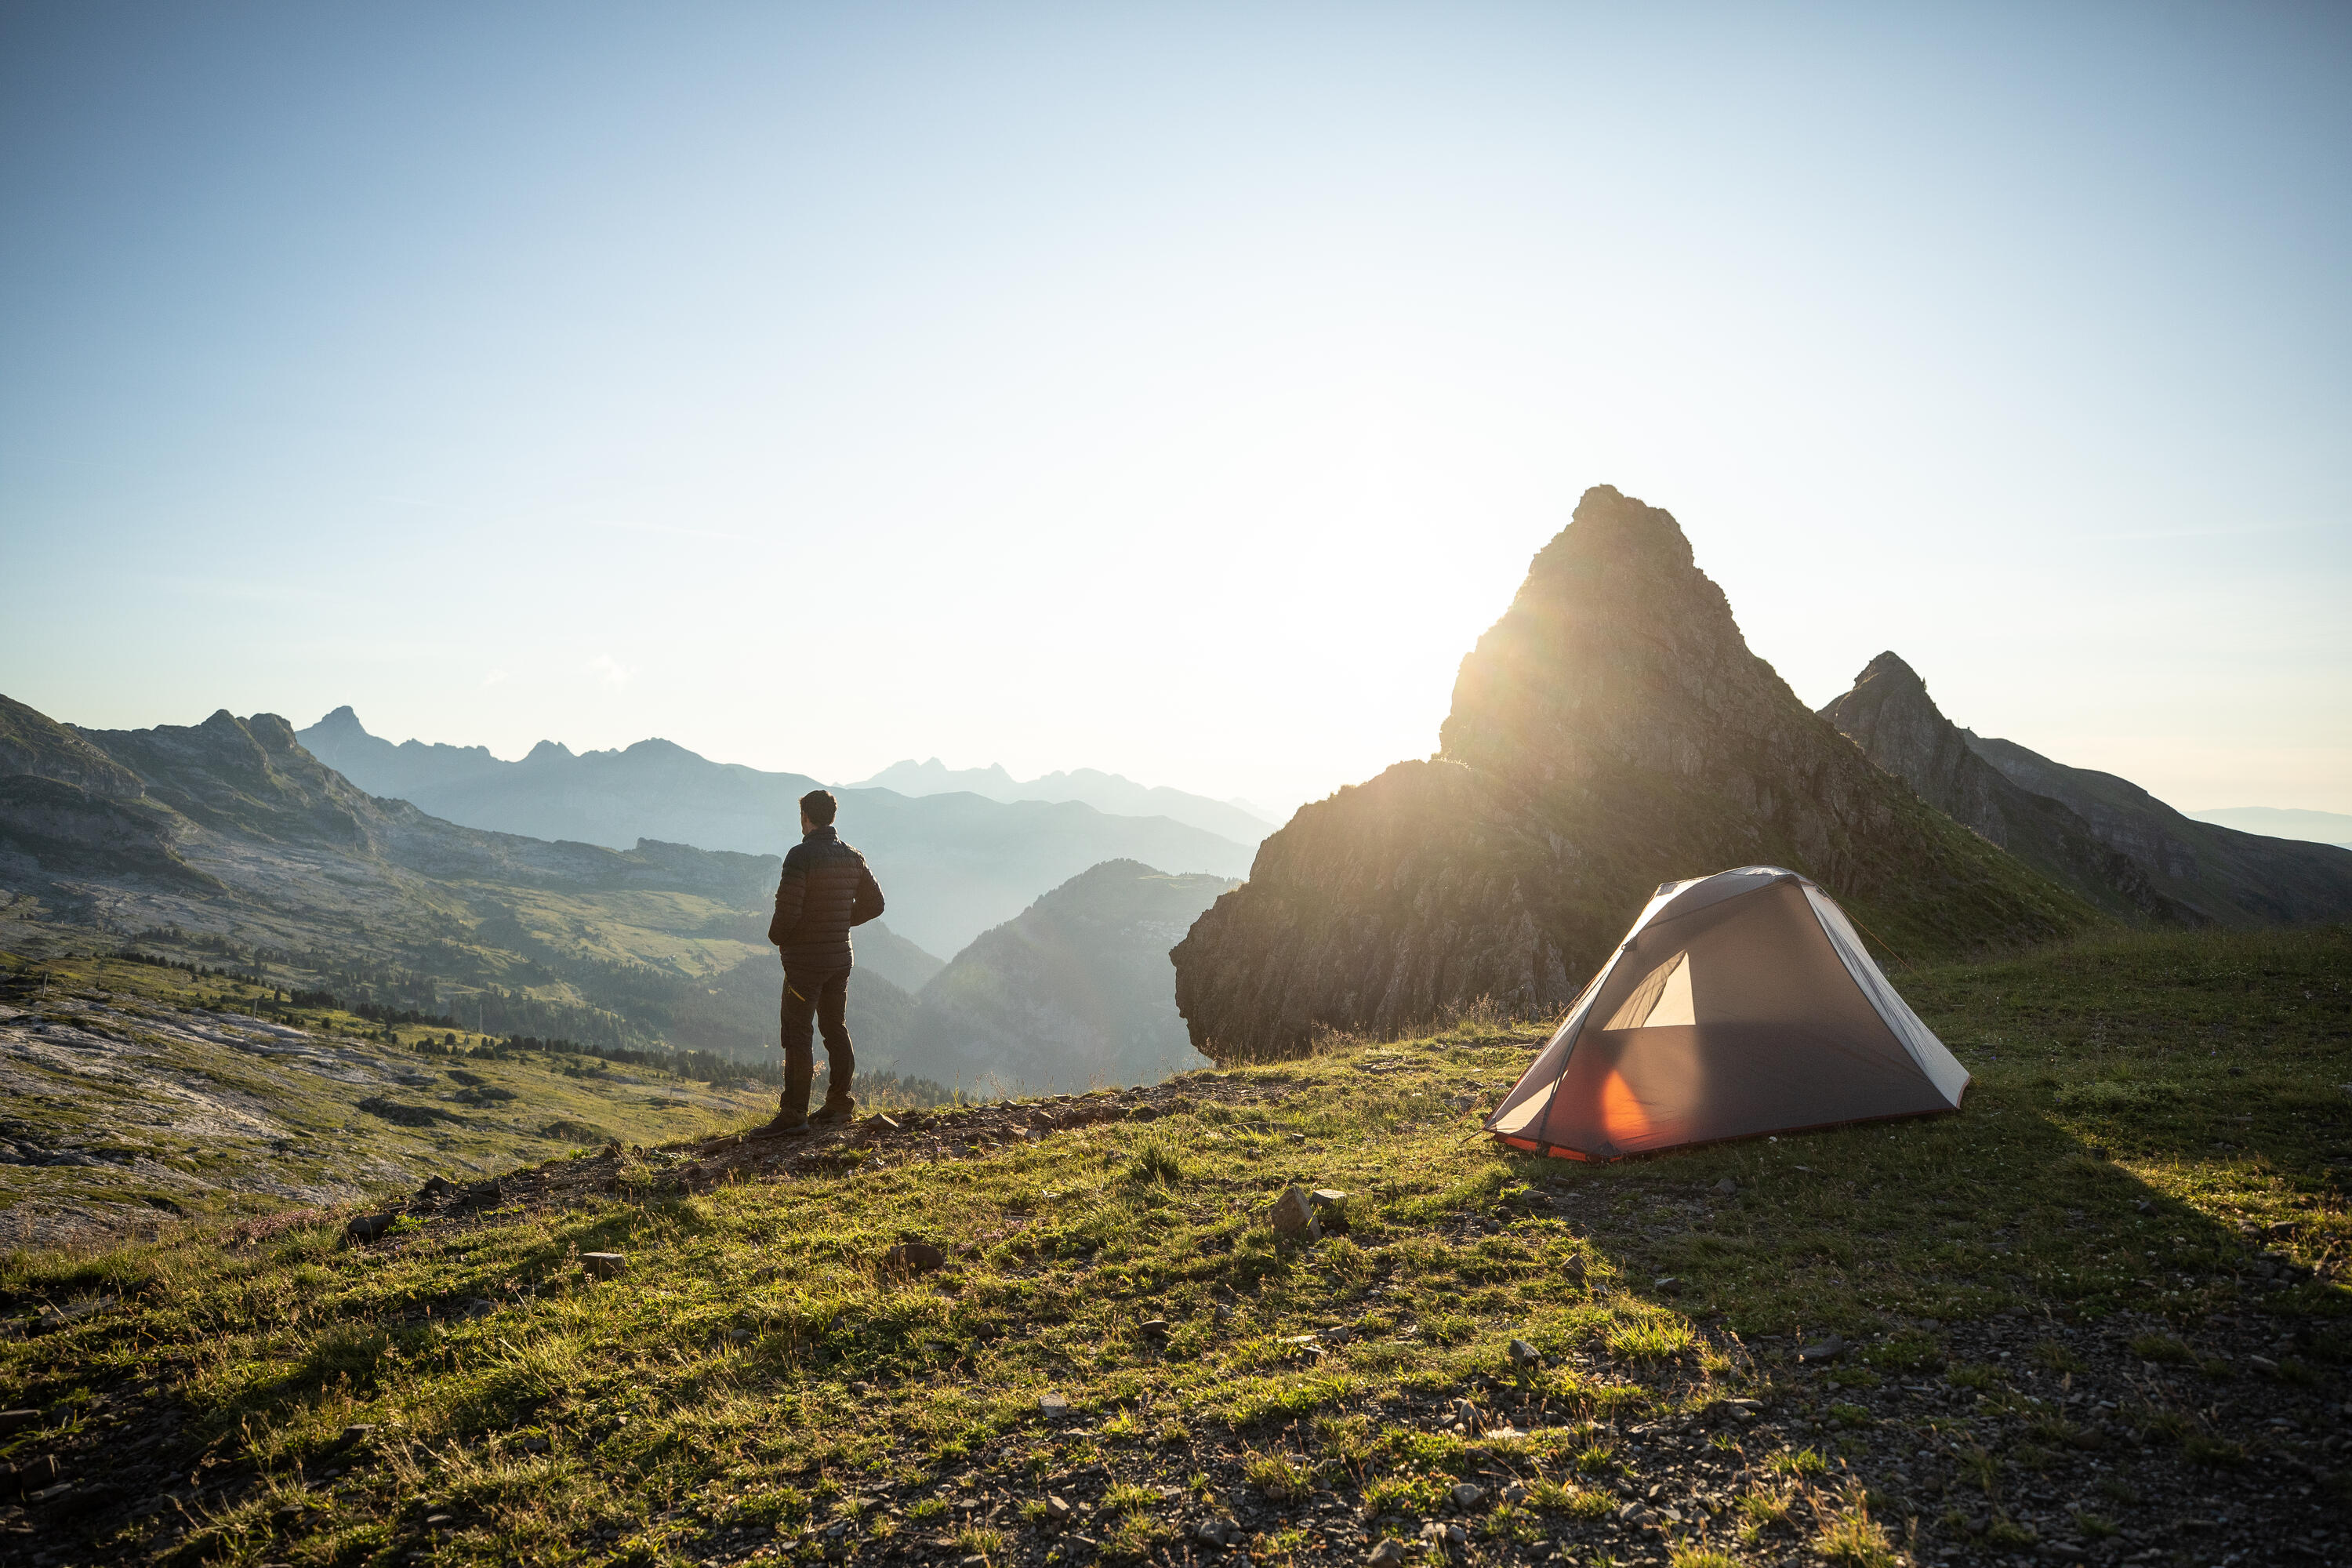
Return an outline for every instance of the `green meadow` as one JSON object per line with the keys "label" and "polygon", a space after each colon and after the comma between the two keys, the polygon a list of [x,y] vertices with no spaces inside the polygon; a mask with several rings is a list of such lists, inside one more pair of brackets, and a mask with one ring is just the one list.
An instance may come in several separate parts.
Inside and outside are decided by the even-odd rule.
{"label": "green meadow", "polygon": [[[113,1250],[17,1252],[0,1282],[21,1337],[0,1342],[6,1403],[40,1413],[0,1453],[64,1489],[10,1517],[19,1544],[65,1560],[292,1564],[826,1562],[1361,1562],[1377,1542],[1475,1563],[2006,1562],[2011,1553],[2200,1563],[2198,1536],[2131,1533],[2185,1487],[2213,1488],[2215,1520],[2331,1518],[2352,1242],[2352,931],[2124,937],[1893,977],[1976,1077],[1962,1113],[1591,1166],[1498,1152],[1476,1125],[1540,1043],[1538,1031],[1473,1018],[1423,1039],[1333,1042],[1313,1058],[1239,1070],[1274,1097],[1069,1131],[968,1159],[938,1161],[910,1142],[849,1176],[670,1191],[656,1108],[631,1112],[641,1176],[581,1208],[476,1212],[355,1244],[335,1221],[184,1229]],[[1263,1214],[1288,1183],[1338,1190],[1344,1230],[1302,1248],[1280,1244]],[[929,1274],[884,1263],[910,1241],[950,1253]],[[609,1093],[577,1112],[620,1131]],[[2261,1354],[2210,1354],[2257,1326]]]}

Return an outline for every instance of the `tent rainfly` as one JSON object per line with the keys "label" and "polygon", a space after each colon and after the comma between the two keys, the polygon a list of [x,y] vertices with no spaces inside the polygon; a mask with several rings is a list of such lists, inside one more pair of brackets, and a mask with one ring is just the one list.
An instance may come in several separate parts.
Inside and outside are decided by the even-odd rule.
{"label": "tent rainfly", "polygon": [[1778,867],[1747,867],[1661,887],[1486,1128],[1512,1147],[1577,1160],[1605,1161],[1701,1142],[1958,1110],[1970,1076],[1889,984],[1840,908],[1810,879]]}

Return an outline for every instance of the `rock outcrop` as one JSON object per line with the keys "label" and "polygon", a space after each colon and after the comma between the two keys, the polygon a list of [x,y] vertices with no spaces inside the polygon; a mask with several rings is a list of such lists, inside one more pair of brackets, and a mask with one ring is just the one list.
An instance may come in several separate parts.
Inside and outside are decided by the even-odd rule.
{"label": "rock outcrop", "polygon": [[1696,567],[1687,540],[1667,512],[1599,486],[1584,495],[1570,525],[1538,553],[1510,607],[1463,662],[1437,757],[1403,764],[1303,810],[1260,847],[1249,881],[1208,910],[1175,950],[1177,1000],[1196,1047],[1220,1062],[1298,1054],[1321,1029],[1387,1033],[1414,1026],[1483,998],[1507,1011],[1536,1015],[1565,1006],[1658,883],[1752,863],[1781,864],[1813,876],[1896,952],[1914,959],[2039,941],[2097,922],[2091,907],[1932,808],[1804,707],[1772,669],[1747,647],[1722,591]]}
{"label": "rock outcrop", "polygon": [[2136,921],[2188,925],[2209,924],[2208,917],[2158,890],[2141,864],[2103,841],[2083,816],[2057,799],[2021,787],[1976,752],[1968,734],[1940,712],[1916,673],[1894,652],[1883,652],[1866,667],[1848,691],[1820,710],[1822,717],[1858,745],[1874,763],[1907,784],[1927,801],[2110,914]]}
{"label": "rock outcrop", "polygon": [[1874,762],[1956,817],[2099,906],[2131,919],[2177,924],[2242,927],[2352,918],[2352,851],[2323,844],[2268,837],[2189,818],[2117,775],[2064,765],[2010,741],[1982,737],[1953,724],[1937,709],[1917,675],[1893,653],[1882,653],[1822,715],[1857,743]]}

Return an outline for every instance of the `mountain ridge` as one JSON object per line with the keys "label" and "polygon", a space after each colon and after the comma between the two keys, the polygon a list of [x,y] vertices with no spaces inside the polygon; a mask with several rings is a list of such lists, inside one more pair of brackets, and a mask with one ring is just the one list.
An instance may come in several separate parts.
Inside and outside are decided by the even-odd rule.
{"label": "mountain ridge", "polygon": [[1110,1083],[1147,1083],[1206,1064],[1192,1048],[1176,1007],[1168,950],[1232,879],[1207,874],[1171,875],[1134,860],[1112,860],[1094,867],[1044,894],[1020,915],[975,939],[917,994],[919,1052],[891,1063],[898,1070],[946,1083],[989,1079],[1011,1087],[1085,1089]]}
{"label": "mountain ridge", "polygon": [[906,758],[846,788],[887,788],[912,797],[962,791],[1008,804],[1022,800],[1081,802],[1108,815],[1164,816],[1253,847],[1276,826],[1235,802],[1221,801],[1165,786],[1148,786],[1118,774],[1089,768],[1054,772],[1028,781],[1017,780],[999,763],[982,769],[949,769],[936,756],[922,763]]}
{"label": "mountain ridge", "polygon": [[[821,784],[812,777],[711,761],[668,741],[646,740],[620,750],[573,753],[555,742],[542,742],[520,762],[501,762],[478,748],[429,747],[413,741],[398,745],[369,734],[347,708],[297,735],[367,793],[407,800],[434,816],[477,828],[618,847],[642,837],[736,852],[780,855],[798,841],[797,799]],[[839,788],[841,835],[867,856],[893,904],[893,928],[930,952],[956,952],[982,932],[1020,914],[1042,892],[1105,860],[1122,858],[1231,877],[1247,869],[1250,847],[1167,818],[1111,816],[1080,802],[994,802],[967,793],[913,798],[888,790]]]}
{"label": "mountain ridge", "polygon": [[2210,923],[2207,916],[2158,890],[2137,862],[2103,842],[2083,816],[2061,801],[2026,790],[1978,753],[1969,734],[1941,713],[1916,671],[1890,650],[1873,658],[1848,691],[1818,711],[1877,764],[1911,785],[1923,799],[2113,915],[2128,920],[2191,926]]}
{"label": "mountain ridge", "polygon": [[1178,999],[1196,1047],[1218,1062],[1299,1054],[1321,1030],[1395,1033],[1480,1001],[1521,1016],[1563,1008],[1659,883],[1751,863],[1785,865],[1816,879],[1897,952],[1918,959],[2023,945],[2100,924],[2093,908],[1923,802],[1800,702],[1776,672],[1747,647],[1722,590],[1701,572],[1673,515],[1598,485],[1536,557],[1508,608],[1463,660],[1436,757],[1403,763],[1302,810],[1261,846],[1247,882],[1213,905],[1174,951]]}
{"label": "mountain ridge", "polygon": [[[1,755],[0,877],[11,925],[94,928],[183,957],[227,951],[295,985],[328,985],[355,1001],[430,1016],[455,1013],[481,1032],[561,1036],[599,1046],[674,1045],[740,1055],[774,1048],[776,960],[763,935],[779,859],[642,839],[626,850],[485,831],[436,819],[404,800],[373,797],[310,753],[280,716],[215,713],[198,725],[117,731],[74,730],[12,702],[2,710],[12,743]],[[853,1023],[881,1048],[897,1049],[915,1003],[876,973],[853,1003]],[[111,762],[104,798],[71,780],[91,770],[91,751]]]}
{"label": "mountain ridge", "polygon": [[2180,925],[2215,924],[2235,928],[2352,918],[2352,849],[2255,835],[2191,818],[2118,775],[2065,765],[2012,742],[1979,735],[1951,721],[1937,708],[1916,671],[1891,651],[1867,665],[1852,689],[1820,710],[1871,760],[1972,828],[2002,844],[2104,909],[2135,919]]}

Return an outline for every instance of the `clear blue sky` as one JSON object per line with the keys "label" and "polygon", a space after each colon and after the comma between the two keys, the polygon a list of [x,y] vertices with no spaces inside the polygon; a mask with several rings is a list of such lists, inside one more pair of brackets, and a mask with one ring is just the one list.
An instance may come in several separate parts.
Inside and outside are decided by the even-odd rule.
{"label": "clear blue sky", "polygon": [[303,723],[348,700],[376,732],[522,750],[543,735],[585,749],[659,734],[718,757],[849,780],[907,754],[1033,772],[1079,765],[1286,805],[1432,749],[1457,662],[1587,484],[1606,481],[1677,512],[1757,649],[1817,704],[1885,647],[1908,657],[1958,721],[2141,781],[2177,805],[2352,808],[2352,7],[2337,5],[1916,6],[54,5],[0,7],[0,690],[74,722],[123,727],[268,709]]}

